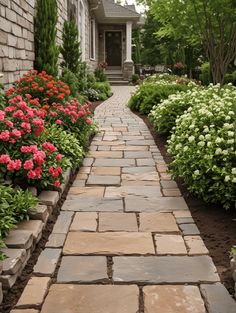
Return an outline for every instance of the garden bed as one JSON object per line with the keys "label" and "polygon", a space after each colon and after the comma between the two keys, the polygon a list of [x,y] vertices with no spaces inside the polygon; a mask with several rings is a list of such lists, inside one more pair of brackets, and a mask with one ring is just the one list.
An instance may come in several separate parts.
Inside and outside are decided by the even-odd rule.
{"label": "garden bed", "polygon": [[[230,210],[226,211],[221,205],[212,205],[198,199],[191,194],[187,189],[182,180],[177,180],[178,186],[187,203],[193,217],[201,233],[202,238],[216,266],[222,282],[232,295],[235,293],[234,288],[234,283],[230,266],[229,255],[230,248],[236,243],[236,210]],[[134,112],[136,114],[146,123],[166,163],[170,163],[171,159],[166,150],[166,142],[167,138],[157,133],[153,127],[147,116]]]}

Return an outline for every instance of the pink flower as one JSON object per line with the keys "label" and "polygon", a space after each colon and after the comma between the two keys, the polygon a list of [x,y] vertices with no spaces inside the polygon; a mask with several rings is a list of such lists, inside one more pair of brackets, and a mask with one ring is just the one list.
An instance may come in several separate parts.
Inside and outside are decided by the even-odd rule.
{"label": "pink flower", "polygon": [[28,107],[25,101],[21,101],[16,105],[22,109],[20,110],[27,110]]}
{"label": "pink flower", "polygon": [[35,169],[35,173],[37,177],[37,178],[41,178],[42,168],[40,167],[36,167]]}
{"label": "pink flower", "polygon": [[[14,106],[9,106],[5,108],[5,112],[12,112],[16,110],[16,107]],[[9,100],[9,102],[10,102],[10,101]]]}
{"label": "pink flower", "polygon": [[22,146],[20,149],[22,153],[37,153],[38,151],[37,145],[32,145],[30,146]]}
{"label": "pink flower", "polygon": [[14,137],[19,138],[17,139],[21,138],[21,132],[19,130],[15,129],[13,129],[11,133]]}
{"label": "pink flower", "polygon": [[59,162],[62,160],[62,156],[63,155],[59,154],[56,156],[56,160]]}
{"label": "pink flower", "polygon": [[87,118],[85,120],[88,125],[90,125],[92,123],[91,119]]}
{"label": "pink flower", "polygon": [[17,111],[13,113],[13,118],[17,118],[24,119],[25,117],[24,113],[22,112],[24,111],[18,110]]}
{"label": "pink flower", "polygon": [[23,122],[21,123],[21,127],[27,131],[29,134],[31,131],[31,125],[29,123]]}
{"label": "pink flower", "polygon": [[0,140],[7,141],[9,140],[10,136],[10,132],[7,130],[6,130],[1,133],[0,134]]}
{"label": "pink flower", "polygon": [[0,121],[3,121],[5,117],[5,112],[1,110],[0,111]]}
{"label": "pink flower", "polygon": [[12,128],[14,126],[13,122],[12,122],[9,120],[5,120],[5,124],[9,127]]}
{"label": "pink flower", "polygon": [[57,179],[54,183],[54,186],[58,188],[59,186],[60,188],[60,183]]}
{"label": "pink flower", "polygon": [[37,126],[44,126],[44,121],[40,118],[36,118],[34,119],[33,119],[32,123]]}
{"label": "pink flower", "polygon": [[0,156],[0,163],[2,164],[6,164],[12,160],[10,159],[9,155],[5,154],[1,155]]}
{"label": "pink flower", "polygon": [[37,151],[39,152],[35,153],[34,154],[33,160],[40,166],[45,163],[45,161],[46,155],[44,151]]}
{"label": "pink flower", "polygon": [[47,152],[52,153],[56,151],[57,149],[53,144],[49,142],[46,142],[42,144],[43,149],[49,151]]}
{"label": "pink flower", "polygon": [[54,117],[58,115],[55,111],[51,111],[50,110],[49,115]]}
{"label": "pink flower", "polygon": [[31,170],[27,173],[27,177],[30,179],[34,179],[38,177],[37,176],[35,172],[36,171]]}
{"label": "pink flower", "polygon": [[55,124],[59,125],[63,123],[62,122],[60,119],[57,119],[55,122]]}
{"label": "pink flower", "polygon": [[20,169],[22,164],[20,160],[10,160],[7,165],[7,170],[11,171],[15,170],[19,170]]}
{"label": "pink flower", "polygon": [[27,170],[32,170],[34,166],[33,160],[26,160],[24,163],[24,169]]}

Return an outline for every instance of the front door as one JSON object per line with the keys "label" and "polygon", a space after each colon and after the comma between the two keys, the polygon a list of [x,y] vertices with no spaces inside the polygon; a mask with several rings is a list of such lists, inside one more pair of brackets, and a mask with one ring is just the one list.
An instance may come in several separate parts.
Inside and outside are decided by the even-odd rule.
{"label": "front door", "polygon": [[109,66],[121,66],[122,52],[122,48],[121,31],[107,31],[105,34],[105,43],[106,61],[108,65]]}

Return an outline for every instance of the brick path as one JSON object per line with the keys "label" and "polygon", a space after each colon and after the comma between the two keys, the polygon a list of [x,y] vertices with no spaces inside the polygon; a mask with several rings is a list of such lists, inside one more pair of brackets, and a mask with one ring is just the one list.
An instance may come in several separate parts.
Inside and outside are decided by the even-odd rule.
{"label": "brick path", "polygon": [[167,173],[167,167],[149,131],[143,121],[129,111],[126,104],[134,87],[115,87],[113,96],[97,108],[95,118],[100,126],[100,132],[93,139],[88,156],[84,160],[83,166],[70,190],[47,246],[41,255],[34,269],[34,274],[18,302],[15,313],[160,313],[236,313],[236,305],[223,286],[219,283],[219,277],[186,204],[176,184]]}

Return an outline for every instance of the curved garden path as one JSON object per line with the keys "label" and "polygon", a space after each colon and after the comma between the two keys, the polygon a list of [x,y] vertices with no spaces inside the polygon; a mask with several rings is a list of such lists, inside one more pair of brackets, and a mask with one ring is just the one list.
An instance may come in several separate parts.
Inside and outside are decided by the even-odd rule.
{"label": "curved garden path", "polygon": [[223,286],[219,282],[219,277],[186,204],[176,184],[166,172],[167,167],[149,131],[143,121],[129,110],[126,106],[134,87],[113,87],[114,95],[95,110],[95,119],[99,125],[100,131],[92,141],[89,153],[85,159],[79,173],[70,190],[49,240],[34,269],[34,276],[30,279],[13,313],[19,313],[173,313],[236,313],[236,305]]}

